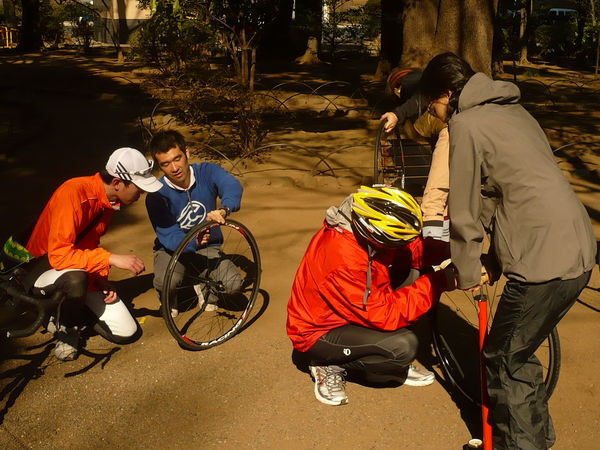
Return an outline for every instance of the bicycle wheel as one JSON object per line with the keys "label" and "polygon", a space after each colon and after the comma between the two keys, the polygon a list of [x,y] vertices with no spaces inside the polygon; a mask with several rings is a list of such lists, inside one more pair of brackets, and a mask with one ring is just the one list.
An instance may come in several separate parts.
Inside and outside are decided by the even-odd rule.
{"label": "bicycle wheel", "polygon": [[[443,294],[433,316],[432,333],[434,350],[438,357],[445,380],[451,384],[453,388],[471,402],[477,405],[481,405],[479,362],[478,327],[478,308],[477,303],[473,298],[472,294],[459,290]],[[561,361],[560,344],[558,333],[556,327],[535,353],[542,366],[547,399],[552,395],[558,381]],[[488,297],[488,324],[491,325],[503,288],[505,281],[504,279],[491,286],[486,286],[483,291]]]}
{"label": "bicycle wheel", "polygon": [[[255,239],[245,226],[235,220],[227,220],[225,224],[219,224],[215,222],[204,222],[191,229],[173,254],[166,271],[162,292],[161,311],[170,332],[182,347],[192,350],[200,350],[210,348],[221,344],[239,332],[249,316],[259,291],[261,268],[259,252]],[[222,242],[220,246],[211,246],[209,254],[200,249],[197,253],[183,252],[190,244],[208,233]],[[177,310],[177,315],[173,318],[172,310]],[[183,280],[180,274],[183,270],[185,266]]]}
{"label": "bicycle wheel", "polygon": [[396,187],[403,188],[405,175],[402,154],[402,145],[401,140],[397,132],[397,126],[391,133],[385,133],[384,128],[385,122],[381,122],[377,131],[375,143],[373,184],[378,184],[395,185]]}
{"label": "bicycle wheel", "polygon": [[[21,286],[17,283],[11,280],[10,274],[2,274],[0,277],[0,336],[9,337],[22,337],[34,334],[42,323],[45,316],[44,303],[36,304],[33,298],[26,296]],[[29,301],[22,300],[22,297],[29,299]]]}

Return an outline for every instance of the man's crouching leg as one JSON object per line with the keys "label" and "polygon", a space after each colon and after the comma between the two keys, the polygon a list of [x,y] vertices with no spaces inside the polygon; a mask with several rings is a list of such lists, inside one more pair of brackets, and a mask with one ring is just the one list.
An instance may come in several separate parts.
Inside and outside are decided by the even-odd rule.
{"label": "man's crouching leg", "polygon": [[404,328],[393,331],[382,331],[349,325],[332,331],[323,337],[321,343],[326,342],[338,346],[347,358],[347,362],[338,360],[340,365],[358,378],[370,383],[387,383],[402,384],[410,386],[425,386],[434,382],[435,378],[434,373],[418,367],[412,364],[415,358],[418,347],[418,338],[411,330]]}
{"label": "man's crouching leg", "polygon": [[433,383],[435,377],[433,373],[411,365],[416,355],[419,340],[413,332],[405,328],[394,331],[380,331],[354,325],[347,325],[331,330],[318,340],[304,355],[311,360],[309,369],[315,381],[315,394],[317,399],[323,403],[335,405],[348,403],[344,388],[344,378],[346,374],[369,383],[389,383],[422,386]]}
{"label": "man's crouching leg", "polygon": [[138,339],[142,333],[138,323],[132,315],[123,301],[119,299],[115,302],[108,304],[104,302],[105,295],[101,292],[95,291],[91,291],[86,294],[85,304],[93,313],[97,317],[97,321],[94,326],[94,330],[103,337],[109,341],[118,344],[126,344],[131,343]]}
{"label": "man's crouching leg", "polygon": [[360,353],[360,357],[343,365],[349,370],[355,373],[358,378],[370,383],[384,383],[405,384],[408,378],[408,373],[411,368],[418,349],[418,340],[415,334],[408,329],[404,328],[394,331],[387,331],[370,330],[366,333],[362,331],[363,343],[362,348],[354,353]]}
{"label": "man's crouching leg", "polygon": [[64,361],[70,361],[77,358],[79,347],[79,330],[85,315],[85,309],[83,301],[86,295],[88,279],[87,273],[81,270],[75,269],[59,270],[51,269],[44,272],[36,279],[32,289],[34,295],[50,296],[57,291],[64,293],[65,297],[60,309],[50,318],[46,329],[54,334],[56,341],[54,352],[57,359]]}

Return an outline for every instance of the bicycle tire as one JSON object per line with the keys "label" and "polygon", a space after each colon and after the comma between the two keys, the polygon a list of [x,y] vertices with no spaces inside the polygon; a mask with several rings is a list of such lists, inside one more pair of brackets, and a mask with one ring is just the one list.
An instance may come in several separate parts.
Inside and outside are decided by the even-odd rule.
{"label": "bicycle tire", "polygon": [[[258,294],[261,274],[261,267],[259,250],[255,239],[247,227],[234,220],[227,220],[224,225],[209,220],[196,225],[187,234],[173,254],[166,270],[161,299],[161,312],[170,333],[182,347],[191,350],[201,350],[211,348],[223,343],[238,333],[248,319]],[[207,265],[187,269],[183,282],[175,287],[173,275],[179,262],[183,262],[189,253],[185,252],[189,244],[208,231],[214,231],[217,227],[223,238],[219,258],[206,259]],[[225,260],[231,262],[239,277],[240,287],[233,292],[227,292],[222,280],[217,280],[212,276]],[[171,309],[176,309],[178,313],[177,317],[172,317]],[[207,302],[209,298],[216,299],[214,303]],[[208,305],[217,309],[208,311]]]}
{"label": "bicycle tire", "polygon": [[52,315],[58,316],[57,312],[61,306],[65,296],[59,291],[55,292],[51,297],[34,297],[27,294],[19,283],[14,283],[10,276],[4,276],[0,276],[0,335],[9,338],[19,338],[33,335],[48,319]]}
{"label": "bicycle tire", "polygon": [[393,185],[400,178],[400,184],[398,187],[403,188],[404,182],[404,168],[396,164],[395,158],[393,151],[394,142],[398,142],[398,145],[402,145],[401,140],[396,127],[392,132],[388,133],[384,132],[385,122],[381,122],[379,126],[376,134],[374,156],[374,165],[373,184]]}
{"label": "bicycle tire", "polygon": [[[477,305],[471,294],[461,291],[454,291],[449,293],[444,293],[432,315],[432,344],[445,380],[449,383],[452,389],[474,405],[481,406],[481,397],[479,377],[479,359]],[[558,382],[561,362],[561,350],[558,332],[555,327],[535,353],[541,363],[546,391],[546,399],[550,398]],[[488,297],[488,323],[491,325],[504,283],[499,281],[494,287],[486,286],[484,291]]]}

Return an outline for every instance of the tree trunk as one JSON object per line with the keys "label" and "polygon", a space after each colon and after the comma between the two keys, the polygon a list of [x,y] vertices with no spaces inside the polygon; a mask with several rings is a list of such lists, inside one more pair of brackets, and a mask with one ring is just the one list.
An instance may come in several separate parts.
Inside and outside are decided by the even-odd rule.
{"label": "tree trunk", "polygon": [[248,87],[248,67],[249,69],[248,53],[245,30],[243,28],[241,34],[240,44],[241,50],[241,72],[240,76],[241,80],[241,85],[246,88]]}
{"label": "tree trunk", "polygon": [[493,41],[492,52],[492,76],[496,76],[500,74],[504,73],[504,67],[505,45],[506,44],[504,36],[503,31],[498,20],[498,11],[496,11],[496,17],[495,21]]}
{"label": "tree trunk", "polygon": [[475,71],[479,71],[491,75],[491,68],[493,40],[494,21],[497,9],[498,0],[465,0],[463,7],[463,31],[461,35],[461,48],[460,53],[470,64]]}
{"label": "tree trunk", "polygon": [[[598,77],[598,69],[600,57],[600,29],[596,33],[596,47],[595,70],[595,76]],[[590,0],[590,6],[592,25],[595,29],[597,25],[597,17],[596,4],[596,0]]]}
{"label": "tree trunk", "polygon": [[528,64],[528,48],[529,36],[530,22],[532,9],[532,0],[525,0],[522,4],[522,8],[520,10],[520,20],[519,37],[520,51],[519,64]]}
{"label": "tree trunk", "polygon": [[431,58],[437,54],[450,51],[457,54],[470,63],[474,70],[491,74],[492,50],[494,23],[495,14],[497,10],[498,0],[422,0],[418,2],[410,0],[404,0],[403,23],[403,50],[400,66],[405,67],[424,67]]}
{"label": "tree trunk", "polygon": [[377,65],[376,71],[373,78],[374,81],[384,81],[390,73],[392,69],[391,65],[387,59],[382,59],[380,58]]}
{"label": "tree trunk", "polygon": [[399,65],[401,67],[423,67],[434,56],[441,52],[435,47],[436,37],[436,32],[438,17],[438,9],[440,6],[436,0],[424,0],[420,2],[413,2],[405,0],[402,16],[402,21],[404,25],[402,30],[403,40],[402,54]]}
{"label": "tree trunk", "polygon": [[39,0],[22,0],[22,20],[20,41],[17,48],[21,51],[40,51],[43,46],[40,25],[40,4]]}
{"label": "tree trunk", "polygon": [[[123,50],[120,43],[118,34],[116,32],[112,32],[115,30],[114,23],[114,16],[113,9],[109,7],[106,0],[101,0],[105,10],[107,14],[106,18],[101,17],[100,13],[96,13],[97,17],[102,23],[104,28],[108,34],[115,48],[116,56],[119,63],[124,63],[125,59]],[[109,17],[111,20],[111,25],[112,31],[108,26],[108,21]],[[153,12],[154,12],[156,6],[152,4]]]}
{"label": "tree trunk", "polygon": [[254,91],[255,70],[256,64],[256,48],[252,48],[251,53],[251,64],[250,68],[249,87],[249,91],[252,92]]}
{"label": "tree trunk", "polygon": [[598,79],[598,63],[600,59],[600,32],[599,30],[597,34],[596,32],[596,69],[594,70],[594,74]]}
{"label": "tree trunk", "polygon": [[386,65],[393,68],[398,62],[402,54],[402,31],[402,21],[403,3],[396,0],[381,0],[381,37],[380,60],[380,64]]}
{"label": "tree trunk", "polygon": [[296,58],[295,62],[299,64],[317,64],[321,62],[318,57],[318,42],[316,37],[310,36],[308,40],[307,48],[304,54],[300,57]]}

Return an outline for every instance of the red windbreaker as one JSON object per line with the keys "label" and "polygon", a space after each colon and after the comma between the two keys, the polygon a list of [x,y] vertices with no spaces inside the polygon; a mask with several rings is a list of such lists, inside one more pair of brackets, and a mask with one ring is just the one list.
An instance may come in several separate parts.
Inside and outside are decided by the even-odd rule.
{"label": "red windbreaker", "polygon": [[[106,232],[114,211],[113,206],[109,201],[100,174],[92,176],[73,178],[66,181],[55,191],[42,212],[31,235],[26,247],[36,258],[47,253],[50,264],[56,270],[73,269],[82,269],[89,273],[95,273],[102,277],[108,277],[110,266],[108,261],[111,253],[104,249],[99,247],[100,237]],[[77,235],[85,231],[87,226],[102,212],[102,219],[77,242]]]}
{"label": "red windbreaker", "polygon": [[450,256],[447,243],[431,239],[418,239],[403,247],[378,251],[372,258],[371,273],[371,291],[364,308],[363,298],[367,283],[366,279],[369,258],[366,249],[359,244],[351,232],[326,225],[311,240],[296,274],[288,306],[287,333],[298,351],[307,351],[322,336],[332,329],[349,324],[353,324],[379,330],[395,330],[408,325],[430,310],[446,287],[446,278],[442,271],[430,273],[419,277],[412,285],[393,291],[390,275],[390,266],[399,273],[406,272],[411,268],[420,269],[439,263]]}

